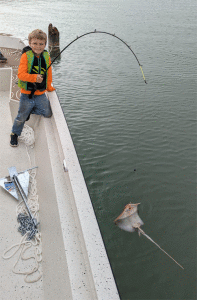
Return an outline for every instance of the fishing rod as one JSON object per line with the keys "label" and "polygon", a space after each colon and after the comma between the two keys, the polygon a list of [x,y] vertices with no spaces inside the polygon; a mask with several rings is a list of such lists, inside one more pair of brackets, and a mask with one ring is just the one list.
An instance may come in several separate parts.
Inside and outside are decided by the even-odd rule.
{"label": "fishing rod", "polygon": [[[42,73],[43,79],[46,74],[48,70],[60,55],[72,44],[79,39],[87,35],[99,33],[104,34],[106,34],[116,38],[119,40],[128,47],[128,48],[132,53],[136,59],[141,70],[143,77],[145,83],[147,84],[142,68],[142,66],[139,61],[136,55],[129,45],[123,40],[115,35],[108,32],[102,31],[98,31],[95,29],[96,30],[78,36],[73,40],[59,52],[59,54],[53,59],[51,63],[48,67],[44,73],[43,75]],[[31,92],[30,96],[29,96],[31,99],[36,89],[36,84],[34,84],[34,88]]]}
{"label": "fishing rod", "polygon": [[95,29],[94,31],[83,34],[80,36],[78,36],[65,47],[61,50],[59,54],[55,57],[47,69],[45,73],[47,72],[47,71],[56,60],[61,54],[64,51],[73,43],[79,39],[87,35],[92,34],[98,33],[105,34],[109,35],[116,38],[126,45],[135,57],[138,63],[138,64],[140,67],[143,77],[145,83],[147,84],[142,68],[142,66],[139,61],[136,55],[129,45],[124,41],[120,38],[118,37],[114,34],[109,33],[104,31],[98,31]]}

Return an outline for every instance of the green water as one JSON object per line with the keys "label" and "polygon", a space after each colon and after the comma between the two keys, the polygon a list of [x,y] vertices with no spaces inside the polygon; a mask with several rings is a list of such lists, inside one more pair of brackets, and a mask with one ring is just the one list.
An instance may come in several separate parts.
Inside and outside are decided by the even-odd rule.
{"label": "green water", "polygon": [[[138,64],[131,52],[118,40],[110,36],[98,34],[87,36],[73,43],[61,56],[61,60],[54,65],[53,70],[54,83],[64,111],[89,191],[119,291],[122,300],[145,299],[196,299],[196,131],[196,21],[195,17],[196,1],[159,1],[109,0],[61,1],[55,1],[27,1],[1,1],[0,6],[1,31],[25,37],[35,28],[40,28],[46,31],[50,22],[59,29],[61,49],[78,36],[95,29],[114,33],[129,44],[143,66],[143,70],[148,84],[145,84]],[[131,202],[140,203],[139,214],[145,224],[143,230],[186,269],[181,269],[154,245],[143,236],[139,237],[137,233],[128,233],[122,231],[114,225],[113,221],[122,211],[125,205]]]}

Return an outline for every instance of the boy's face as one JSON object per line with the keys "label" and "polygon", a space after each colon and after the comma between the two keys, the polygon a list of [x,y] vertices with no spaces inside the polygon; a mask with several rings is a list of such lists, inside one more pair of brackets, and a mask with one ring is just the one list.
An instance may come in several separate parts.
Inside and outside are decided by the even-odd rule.
{"label": "boy's face", "polygon": [[33,38],[29,43],[30,46],[35,54],[39,55],[44,51],[46,44],[45,40],[41,40],[36,38]]}

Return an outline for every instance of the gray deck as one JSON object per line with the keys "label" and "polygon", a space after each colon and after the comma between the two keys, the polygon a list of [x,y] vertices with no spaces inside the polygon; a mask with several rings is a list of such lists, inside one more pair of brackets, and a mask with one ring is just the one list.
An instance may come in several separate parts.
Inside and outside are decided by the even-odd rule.
{"label": "gray deck", "polygon": [[[43,299],[43,288],[42,279],[33,284],[33,290],[30,284],[26,283],[24,280],[24,276],[14,274],[12,271],[13,266],[16,261],[19,254],[17,254],[12,258],[8,260],[5,260],[1,257],[4,251],[21,240],[21,236],[17,229],[19,224],[17,223],[16,214],[16,207],[18,203],[11,195],[1,188],[0,193],[0,228],[1,232],[0,251],[0,298],[1,300],[26,299],[33,299],[31,300]],[[26,149],[25,144],[21,143],[19,147],[14,148],[9,145],[10,139],[10,134],[12,125],[12,121],[9,106],[9,91],[5,92],[0,92],[0,125],[1,123],[0,132],[0,139],[1,143],[0,152],[1,161],[0,172],[0,178],[8,175],[8,167],[15,166],[19,172],[28,168],[30,164]]]}

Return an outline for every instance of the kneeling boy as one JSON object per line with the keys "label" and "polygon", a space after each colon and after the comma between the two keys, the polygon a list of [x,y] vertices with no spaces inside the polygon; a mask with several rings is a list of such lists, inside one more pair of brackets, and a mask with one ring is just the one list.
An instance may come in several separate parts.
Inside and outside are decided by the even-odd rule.
{"label": "kneeling boy", "polygon": [[18,146],[18,136],[20,136],[25,122],[30,118],[30,114],[42,115],[47,118],[51,117],[52,113],[49,101],[47,98],[45,93],[46,91],[51,92],[55,90],[52,85],[52,68],[46,69],[51,65],[51,60],[49,54],[45,49],[46,44],[47,40],[47,35],[41,30],[37,29],[28,35],[29,42],[29,46],[25,47],[22,54],[18,70],[18,85],[21,89],[21,93],[18,114],[14,121],[12,129],[10,145],[14,147]]}

